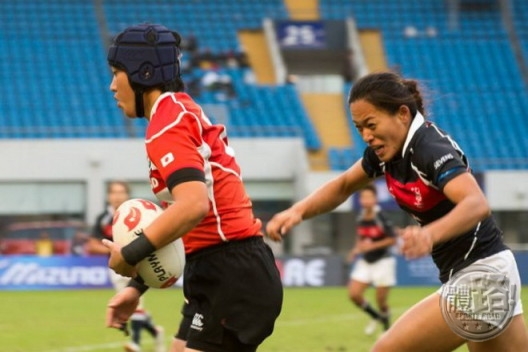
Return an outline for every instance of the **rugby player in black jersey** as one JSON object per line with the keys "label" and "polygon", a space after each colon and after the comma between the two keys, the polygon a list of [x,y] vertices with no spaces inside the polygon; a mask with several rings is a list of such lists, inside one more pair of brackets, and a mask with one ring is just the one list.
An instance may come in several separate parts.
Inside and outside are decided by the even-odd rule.
{"label": "rugby player in black jersey", "polygon": [[[349,274],[348,291],[349,297],[351,301],[369,315],[372,319],[365,328],[365,334],[373,335],[380,323],[386,331],[390,325],[390,314],[388,298],[391,287],[396,285],[396,261],[391,248],[396,242],[395,228],[379,206],[376,185],[370,184],[358,192],[360,208],[356,226],[356,239],[354,247],[348,252],[347,262],[355,262]],[[370,286],[374,286],[378,311],[369,303],[365,296],[365,291]]]}
{"label": "rugby player in black jersey", "polygon": [[[472,351],[528,351],[528,339],[520,297],[521,284],[518,269],[513,254],[503,243],[502,234],[494,220],[486,198],[472,174],[467,158],[454,140],[437,126],[426,120],[423,99],[417,81],[403,78],[390,72],[368,74],[353,84],[348,100],[354,124],[367,145],[363,157],[344,172],[286,210],[275,215],[267,225],[267,234],[271,239],[278,240],[301,221],[332,210],[375,178],[384,176],[389,191],[401,207],[415,218],[418,224],[402,229],[400,251],[408,260],[431,254],[439,270],[443,288],[427,297],[409,309],[394,324],[373,346],[372,351],[410,352],[425,351],[451,351],[464,344]],[[509,282],[503,298],[509,319],[506,324],[493,320],[494,314],[478,319],[471,319],[459,326],[446,318],[444,287],[461,291],[468,287],[457,287],[461,273],[477,281],[482,274],[481,289],[496,288],[504,282]],[[494,334],[479,338],[469,334],[473,328],[477,337],[480,331],[488,329]],[[481,274],[484,267],[491,272]]]}

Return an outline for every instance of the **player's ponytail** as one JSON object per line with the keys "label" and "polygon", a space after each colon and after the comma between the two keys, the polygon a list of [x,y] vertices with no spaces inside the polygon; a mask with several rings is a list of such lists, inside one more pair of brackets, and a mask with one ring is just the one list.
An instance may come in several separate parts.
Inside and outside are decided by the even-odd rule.
{"label": "player's ponytail", "polygon": [[425,116],[424,100],[418,86],[418,82],[415,80],[409,79],[405,79],[404,78],[403,83],[408,89],[414,98],[416,105],[417,110],[423,115]]}

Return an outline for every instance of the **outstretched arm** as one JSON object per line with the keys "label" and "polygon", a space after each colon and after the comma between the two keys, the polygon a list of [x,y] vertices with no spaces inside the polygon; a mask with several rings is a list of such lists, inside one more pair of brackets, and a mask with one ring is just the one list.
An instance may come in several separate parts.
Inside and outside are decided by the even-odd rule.
{"label": "outstretched arm", "polygon": [[326,183],[302,200],[296,203],[286,210],[275,215],[268,223],[266,228],[267,234],[273,240],[278,241],[292,228],[303,220],[311,218],[330,211],[338,206],[342,203],[355,192],[365,186],[370,180],[362,167],[360,158],[355,164],[342,174],[330,181]]}

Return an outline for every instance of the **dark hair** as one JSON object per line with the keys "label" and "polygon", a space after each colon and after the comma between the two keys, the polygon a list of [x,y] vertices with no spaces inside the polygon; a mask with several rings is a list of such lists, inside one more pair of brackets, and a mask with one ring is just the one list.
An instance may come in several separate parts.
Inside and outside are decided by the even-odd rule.
{"label": "dark hair", "polygon": [[129,183],[123,180],[112,180],[107,183],[106,191],[108,195],[111,191],[113,186],[116,185],[122,186],[125,190],[127,194],[130,194],[130,188]]}
{"label": "dark hair", "polygon": [[362,98],[379,109],[386,111],[391,114],[395,114],[402,105],[408,106],[413,119],[417,111],[425,116],[424,102],[418,87],[418,81],[410,79],[404,79],[395,73],[389,72],[381,72],[366,75],[354,83],[348,98],[348,105]]}
{"label": "dark hair", "polygon": [[374,193],[375,196],[377,196],[377,189],[375,185],[371,183],[372,184],[368,184],[361,189],[360,192],[366,191],[370,191]]}

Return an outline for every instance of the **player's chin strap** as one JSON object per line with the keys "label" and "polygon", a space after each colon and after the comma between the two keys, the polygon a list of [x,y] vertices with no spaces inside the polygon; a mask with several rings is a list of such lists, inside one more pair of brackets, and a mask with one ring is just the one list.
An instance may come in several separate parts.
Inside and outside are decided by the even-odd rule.
{"label": "player's chin strap", "polygon": [[134,90],[135,94],[135,102],[136,116],[139,117],[144,117],[145,115],[144,109],[143,90],[139,88],[135,88]]}

